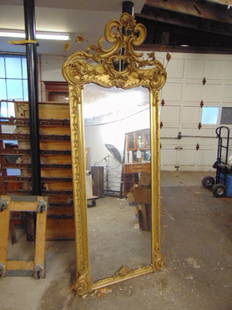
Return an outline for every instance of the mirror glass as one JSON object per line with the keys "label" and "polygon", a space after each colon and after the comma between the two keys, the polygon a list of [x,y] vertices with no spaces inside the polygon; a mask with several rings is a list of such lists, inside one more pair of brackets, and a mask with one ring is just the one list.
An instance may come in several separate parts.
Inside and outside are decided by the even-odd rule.
{"label": "mirror glass", "polygon": [[110,88],[101,87],[95,84],[89,84],[84,86],[83,97],[83,109],[85,133],[86,170],[87,212],[89,247],[91,272],[93,281],[111,276],[123,266],[132,269],[151,264],[151,176],[150,125],[149,89],[141,87],[125,90],[114,87]]}

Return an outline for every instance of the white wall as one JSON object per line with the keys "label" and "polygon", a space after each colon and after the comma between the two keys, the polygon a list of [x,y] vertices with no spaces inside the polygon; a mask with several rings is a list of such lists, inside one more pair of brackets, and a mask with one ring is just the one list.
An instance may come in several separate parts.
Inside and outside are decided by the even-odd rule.
{"label": "white wall", "polygon": [[64,81],[64,79],[62,73],[62,67],[65,60],[65,57],[63,56],[45,55],[41,55],[40,58],[40,65],[41,77],[41,81]]}

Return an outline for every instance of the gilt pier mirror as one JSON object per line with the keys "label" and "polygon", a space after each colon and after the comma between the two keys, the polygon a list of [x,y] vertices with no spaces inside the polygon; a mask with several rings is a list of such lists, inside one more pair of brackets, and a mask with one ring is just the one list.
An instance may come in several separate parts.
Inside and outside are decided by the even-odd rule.
{"label": "gilt pier mirror", "polygon": [[160,269],[164,263],[160,251],[160,149],[159,130],[160,126],[159,115],[159,91],[166,82],[166,71],[162,64],[155,57],[154,53],[149,53],[146,57],[135,49],[142,44],[146,36],[146,28],[141,24],[137,24],[133,16],[123,12],[119,20],[113,20],[106,24],[103,37],[99,39],[97,45],[92,45],[84,51],[77,52],[68,57],[63,66],[63,74],[69,85],[70,122],[71,130],[73,181],[73,198],[76,233],[76,276],[73,289],[80,295],[84,295],[93,290]]}

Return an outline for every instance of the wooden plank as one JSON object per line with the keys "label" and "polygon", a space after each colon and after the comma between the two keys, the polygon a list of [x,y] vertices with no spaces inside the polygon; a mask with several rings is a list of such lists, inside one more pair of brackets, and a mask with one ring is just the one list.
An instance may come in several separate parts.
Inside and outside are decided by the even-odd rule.
{"label": "wooden plank", "polygon": [[[7,140],[28,140],[30,139],[30,135],[29,134],[25,134],[17,133],[9,134],[3,133],[1,134],[0,135],[0,139]],[[70,136],[68,135],[40,135],[40,141],[70,141]]]}
{"label": "wooden plank", "polygon": [[36,233],[35,252],[35,256],[34,260],[35,266],[38,265],[42,266],[44,269],[45,254],[45,250],[46,234],[46,230],[47,212],[47,208],[46,211],[45,211],[41,213],[37,213],[36,226]]}
{"label": "wooden plank", "polygon": [[[40,125],[40,135],[45,136],[49,135],[62,136],[70,136],[70,128],[68,127],[59,126],[41,127]],[[17,126],[17,134],[28,134],[30,133],[30,129],[26,126],[22,127],[23,126]]]}
{"label": "wooden plank", "polygon": [[37,209],[37,203],[33,202],[17,201],[18,202],[14,201],[11,201],[10,206],[9,204],[10,211],[25,212],[35,212]]}
{"label": "wooden plank", "polygon": [[70,128],[68,127],[62,127],[64,126],[57,127],[59,126],[55,127],[49,126],[51,127],[40,127],[40,134],[45,135],[69,135],[70,137]]}
{"label": "wooden plank", "polygon": [[[69,119],[69,108],[68,104],[61,104],[57,103],[43,104],[39,103],[39,119],[51,119],[51,117],[55,119]],[[28,102],[17,102],[19,103],[15,105],[16,114],[17,118],[29,118],[29,115]]]}
{"label": "wooden plank", "polygon": [[75,226],[74,219],[56,219],[48,218],[47,221],[47,226],[46,239],[49,240],[74,240],[75,236]]}
{"label": "wooden plank", "polygon": [[71,168],[69,169],[59,169],[51,170],[53,169],[47,170],[42,169],[41,172],[42,177],[67,177],[68,178],[72,177],[72,170]]}
{"label": "wooden plank", "polygon": [[[41,167],[43,169],[71,169],[71,164],[42,164]],[[6,168],[29,168],[30,170],[31,166],[30,163],[5,163],[1,165],[3,166],[1,167]]]}
{"label": "wooden plank", "polygon": [[140,163],[136,164],[124,164],[123,167],[123,173],[126,174],[136,173],[145,172],[149,172],[147,173],[151,172],[151,164],[149,163]]}
{"label": "wooden plank", "polygon": [[72,182],[43,182],[44,186],[44,189],[45,187],[47,191],[72,191],[73,186]]}
{"label": "wooden plank", "polygon": [[9,208],[8,208],[1,212],[0,213],[0,264],[6,265],[8,253],[8,247],[9,231],[10,225],[9,227],[10,219],[10,213]]}
{"label": "wooden plank", "polygon": [[11,155],[30,155],[31,153],[32,152],[28,149],[23,150],[21,149],[11,149],[7,148],[5,149],[0,149],[0,156]]}
{"label": "wooden plank", "polygon": [[[32,152],[28,149],[11,149],[7,148],[5,149],[1,149],[0,152],[0,156],[11,155],[21,155],[25,156],[26,155],[30,155],[31,153]],[[61,151],[53,150],[40,150],[40,152],[41,156],[58,155],[56,156],[66,155],[70,156],[71,159],[71,151],[65,150],[64,151],[60,150]]]}
{"label": "wooden plank", "polygon": [[29,261],[13,260],[8,260],[6,264],[6,269],[9,270],[33,270],[34,268],[34,261]]}
{"label": "wooden plank", "polygon": [[70,155],[66,156],[68,155],[60,155],[52,156],[48,155],[44,155],[42,156],[41,157],[41,162],[44,164],[70,164],[71,162],[71,157]]}
{"label": "wooden plank", "polygon": [[70,207],[71,206],[65,207],[66,206],[62,207],[61,206],[59,207],[55,207],[53,208],[50,206],[49,205],[48,216],[51,215],[56,215],[60,216],[62,215],[73,216],[74,214],[73,210],[74,211],[72,206]]}
{"label": "wooden plank", "polygon": [[63,150],[67,151],[71,150],[71,145],[70,141],[62,141],[62,143],[59,141],[42,141],[40,144],[40,148],[44,150]]}
{"label": "wooden plank", "polygon": [[58,109],[56,104],[53,105],[40,105],[39,112],[39,118],[42,119],[50,119],[52,115],[54,119],[69,119],[69,106],[67,105],[60,105]]}
{"label": "wooden plank", "polygon": [[[52,119],[39,119],[40,127],[48,128],[55,126],[60,126],[64,128],[65,127],[69,128],[70,127],[70,123],[69,119],[57,119],[52,118]],[[1,117],[0,115],[0,123],[1,125],[16,126],[29,126],[29,120],[27,116],[27,118],[13,117]]]}

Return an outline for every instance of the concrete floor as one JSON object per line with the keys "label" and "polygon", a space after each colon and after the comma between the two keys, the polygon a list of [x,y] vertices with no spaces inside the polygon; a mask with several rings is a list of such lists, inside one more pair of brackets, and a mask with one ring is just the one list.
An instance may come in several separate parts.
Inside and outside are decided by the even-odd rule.
{"label": "concrete floor", "polygon": [[212,197],[212,193],[199,186],[201,178],[208,173],[162,173],[162,209],[161,213],[162,237],[162,251],[165,257],[166,266],[163,271],[143,276],[111,286],[112,292],[104,296],[89,295],[85,299],[73,295],[70,290],[71,275],[74,271],[74,260],[75,254],[73,242],[47,242],[47,277],[43,280],[34,280],[33,278],[9,277],[0,280],[0,310],[93,310],[143,309],[148,310],[160,309],[165,310],[173,309],[188,310],[232,310],[232,200],[228,198],[218,199]]}
{"label": "concrete floor", "polygon": [[137,268],[143,266],[149,265],[151,261],[151,235],[150,231],[143,231],[139,229],[138,218],[136,217],[135,206],[130,206],[127,200],[114,197],[105,197],[97,201],[97,208],[88,208],[88,226],[89,238],[90,260],[92,272],[92,279],[95,281],[112,275],[122,266],[128,265],[131,268]]}

